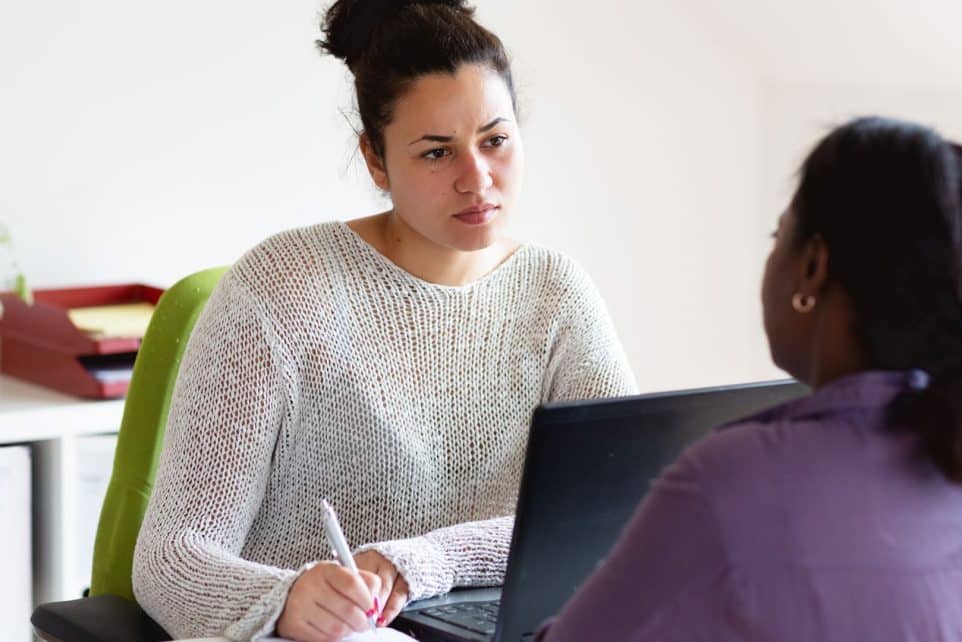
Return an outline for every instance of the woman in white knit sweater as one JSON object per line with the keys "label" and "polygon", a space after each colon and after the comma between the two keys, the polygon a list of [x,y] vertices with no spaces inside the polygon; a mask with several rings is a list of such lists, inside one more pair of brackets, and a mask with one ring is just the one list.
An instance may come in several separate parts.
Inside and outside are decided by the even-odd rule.
{"label": "woman in white knit sweater", "polygon": [[[223,635],[238,641],[273,634],[310,642],[330,642],[364,626],[373,610],[383,627],[407,601],[439,594],[458,586],[497,585],[503,577],[530,414],[540,402],[631,394],[635,386],[603,304],[589,279],[568,257],[536,246],[516,244],[502,235],[520,191],[523,154],[509,65],[500,39],[478,25],[461,1],[338,0],[325,16],[323,49],[344,60],[353,72],[363,129],[359,142],[374,183],[391,195],[391,211],[347,223],[328,223],[281,233],[248,252],[226,275],[213,294],[190,339],[175,391],[153,495],[138,539],[133,576],[135,595],[147,612],[175,636]],[[332,561],[322,528],[321,500],[326,498],[336,507],[362,573],[356,577]]]}

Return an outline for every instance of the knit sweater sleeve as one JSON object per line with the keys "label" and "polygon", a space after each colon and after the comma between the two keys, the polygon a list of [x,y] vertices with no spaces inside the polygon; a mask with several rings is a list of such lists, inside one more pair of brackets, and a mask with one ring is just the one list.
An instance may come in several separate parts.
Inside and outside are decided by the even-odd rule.
{"label": "knit sweater sleeve", "polygon": [[503,580],[513,526],[513,517],[508,516],[486,520],[459,524],[429,532],[423,536],[371,544],[360,547],[357,552],[375,550],[391,562],[408,583],[410,600],[422,599],[445,593],[456,587],[499,586]]}
{"label": "knit sweater sleeve", "polygon": [[588,275],[576,266],[572,266],[563,302],[554,322],[554,341],[544,380],[544,401],[549,402],[615,397],[636,394],[637,386],[604,301]]}
{"label": "knit sweater sleeve", "polygon": [[133,571],[133,589],[139,604],[174,637],[224,636],[238,640],[256,639],[271,632],[284,606],[288,589],[303,569],[278,568],[242,559],[241,553],[250,528],[264,498],[276,436],[292,401],[285,385],[282,348],[252,296],[234,272],[227,273],[214,291],[189,340],[171,403],[163,451],[150,500],[136,546]]}

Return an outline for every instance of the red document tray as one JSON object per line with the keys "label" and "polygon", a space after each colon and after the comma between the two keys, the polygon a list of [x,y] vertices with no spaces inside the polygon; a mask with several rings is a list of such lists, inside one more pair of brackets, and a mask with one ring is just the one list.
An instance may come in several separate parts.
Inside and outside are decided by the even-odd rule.
{"label": "red document tray", "polygon": [[76,327],[67,315],[69,308],[143,302],[156,304],[164,290],[140,284],[123,284],[104,286],[34,291],[34,304],[29,306],[12,293],[0,293],[4,311],[0,321],[0,372],[77,396],[102,399],[123,397],[130,383],[126,381],[100,381],[82,364],[81,357],[137,352],[141,337],[115,337],[93,338]]}

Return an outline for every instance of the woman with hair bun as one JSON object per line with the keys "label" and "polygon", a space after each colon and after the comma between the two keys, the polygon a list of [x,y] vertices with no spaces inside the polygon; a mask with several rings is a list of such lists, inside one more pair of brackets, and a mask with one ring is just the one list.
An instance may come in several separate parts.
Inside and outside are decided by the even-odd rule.
{"label": "woman with hair bun", "polygon": [[535,636],[539,642],[710,640],[717,642],[962,642],[962,241],[962,151],[929,128],[889,119],[861,118],[841,126],[820,141],[804,163],[796,195],[779,222],[762,285],[764,323],[774,363],[814,389],[813,394],[732,423],[690,448],[658,478],[609,557],[553,621]]}
{"label": "woman with hair bun", "polygon": [[[194,329],[177,380],[156,480],[136,548],[133,576],[136,599],[171,635],[251,640],[274,634],[306,642],[330,642],[366,627],[371,613],[386,626],[407,601],[444,593],[457,586],[497,585],[503,578],[530,415],[541,402],[630,394],[636,388],[605,308],[593,284],[571,260],[559,253],[506,238],[503,226],[515,213],[522,178],[523,150],[509,61],[499,38],[474,22],[472,10],[459,1],[338,0],[326,13],[320,49],[343,60],[354,75],[361,124],[360,147],[374,183],[391,197],[391,209],[367,218],[284,231],[249,251],[225,274]],[[361,573],[357,577],[332,561],[322,526],[322,500],[335,506]]]}

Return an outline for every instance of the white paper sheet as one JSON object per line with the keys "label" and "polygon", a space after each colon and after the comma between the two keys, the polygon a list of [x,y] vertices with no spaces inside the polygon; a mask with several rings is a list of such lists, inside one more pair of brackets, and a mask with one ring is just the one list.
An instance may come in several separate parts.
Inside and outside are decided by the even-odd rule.
{"label": "white paper sheet", "polygon": [[[368,631],[361,633],[352,634],[347,637],[343,638],[342,642],[411,642],[416,640],[396,630],[387,628],[379,628],[374,631]],[[289,640],[278,638],[264,638],[262,642],[290,642]]]}

